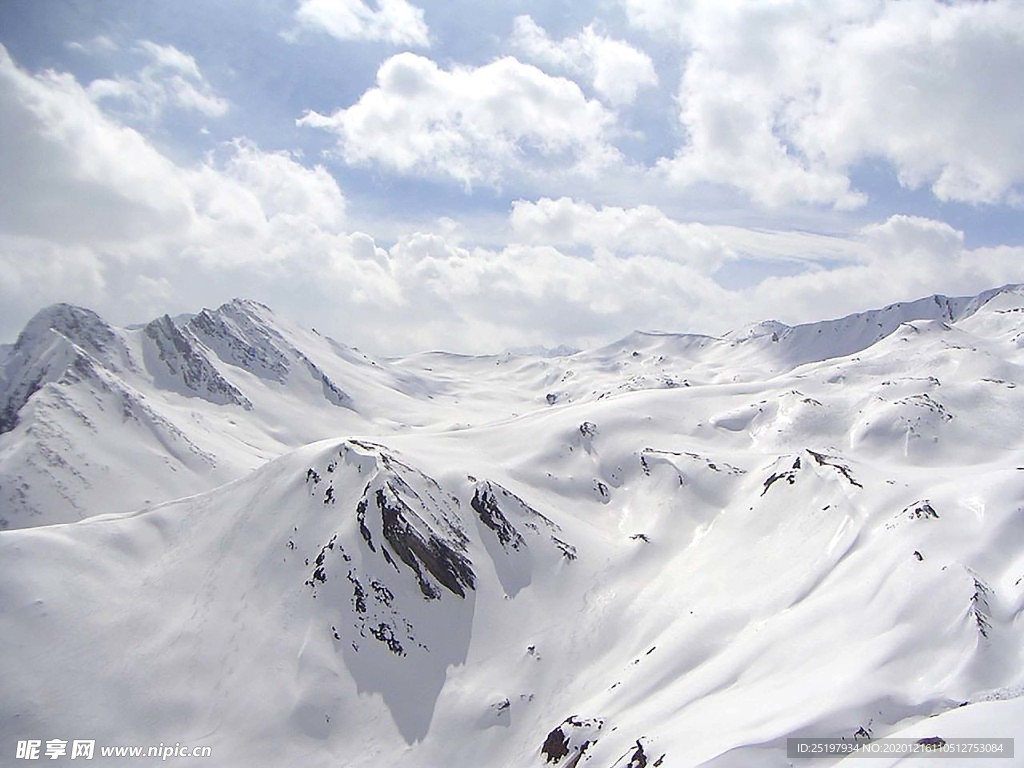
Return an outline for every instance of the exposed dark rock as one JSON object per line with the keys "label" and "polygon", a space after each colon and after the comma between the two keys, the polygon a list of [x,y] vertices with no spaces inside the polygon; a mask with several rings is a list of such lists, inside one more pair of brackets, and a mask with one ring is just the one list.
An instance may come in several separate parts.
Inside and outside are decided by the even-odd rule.
{"label": "exposed dark rock", "polygon": [[562,727],[558,726],[550,732],[541,748],[541,752],[546,758],[546,763],[557,763],[569,753],[569,740],[567,735],[562,731]]}
{"label": "exposed dark rock", "polygon": [[944,422],[948,422],[953,419],[953,415],[948,412],[943,404],[936,400],[926,393],[922,393],[897,400],[895,404],[902,405],[907,405],[920,408],[935,414]]}
{"label": "exposed dark rock", "polygon": [[253,405],[237,388],[223,377],[207,356],[199,341],[190,332],[187,336],[167,314],[145,326],[144,333],[152,342],[160,359],[173,377],[179,380],[187,391],[201,398],[217,404],[235,404],[252,411]]}
{"label": "exposed dark rock", "polygon": [[791,469],[776,473],[772,473],[764,482],[761,496],[763,497],[768,491],[777,481],[784,480],[791,485],[795,484],[798,472],[801,468],[801,462],[800,457],[796,457]]}
{"label": "exposed dark rock", "polygon": [[937,736],[927,737],[918,740],[916,743],[923,746],[929,750],[935,750],[942,749],[946,744],[946,740]]}
{"label": "exposed dark rock", "polygon": [[0,435],[11,431],[18,425],[18,413],[25,404],[42,386],[43,376],[41,372],[38,376],[18,382],[17,390],[9,396],[0,411]]}
{"label": "exposed dark rock", "polygon": [[382,583],[376,580],[371,580],[371,587],[378,602],[386,606],[390,607],[394,599],[394,595],[388,587]]}
{"label": "exposed dark rock", "polygon": [[577,552],[576,547],[554,536],[551,537],[553,542],[567,560],[572,561],[577,560]]}
{"label": "exposed dark rock", "polygon": [[894,529],[902,524],[912,520],[925,520],[938,519],[939,515],[926,498],[912,503],[895,515],[890,521],[886,523],[886,528],[890,530]]}
{"label": "exposed dark rock", "polygon": [[761,496],[763,497],[775,482],[782,480],[786,480],[790,485],[794,484],[796,479],[794,471],[790,470],[782,473],[773,473],[765,480]]}
{"label": "exposed dark rock", "polygon": [[356,576],[354,571],[350,569],[347,576],[348,579],[353,586],[353,610],[359,614],[364,614],[367,612],[366,593],[360,582]]}
{"label": "exposed dark rock", "polygon": [[357,518],[360,534],[372,552],[376,552],[371,533],[365,523],[365,517],[368,504],[365,497],[357,503]]}
{"label": "exposed dark rock", "polygon": [[568,765],[577,765],[591,745],[597,741],[597,735],[603,727],[604,723],[600,718],[588,719],[581,719],[573,715],[564,720],[561,724],[550,732],[541,748],[541,752],[545,757],[547,763],[557,763],[567,756],[573,755]]}
{"label": "exposed dark rock", "polygon": [[626,764],[625,768],[647,768],[648,760],[641,742],[637,739],[636,743],[636,749],[630,757],[628,762]]}
{"label": "exposed dark rock", "polygon": [[296,351],[296,355],[302,362],[313,379],[319,381],[325,399],[333,405],[350,409],[354,409],[354,404],[350,395],[339,387],[326,373],[302,353]]}
{"label": "exposed dark rock", "polygon": [[979,632],[982,636],[987,638],[991,629],[990,608],[989,598],[991,594],[991,589],[983,582],[975,576],[974,581],[974,592],[971,598],[971,604],[977,627]]}
{"label": "exposed dark rock", "polygon": [[390,484],[376,491],[375,498],[376,504],[381,513],[383,535],[393,551],[415,573],[422,593],[430,600],[440,596],[433,585],[424,577],[423,568],[452,593],[464,598],[467,590],[475,588],[475,577],[468,559],[432,532],[424,535],[409,522],[415,514]]}
{"label": "exposed dark rock", "polygon": [[526,544],[522,536],[509,521],[502,512],[495,494],[491,486],[487,484],[483,487],[478,487],[475,492],[470,504],[483,524],[494,532],[502,546],[506,549],[518,550]]}
{"label": "exposed dark rock", "polygon": [[325,564],[327,552],[335,549],[335,544],[338,534],[334,534],[328,543],[322,547],[320,552],[314,561],[315,567],[310,579],[305,582],[310,587],[315,588],[317,582],[321,583],[325,583],[327,579],[326,562]]}
{"label": "exposed dark rock", "polygon": [[910,519],[926,519],[928,518],[937,519],[940,517],[931,505],[928,500],[922,500],[907,507],[904,512]]}
{"label": "exposed dark rock", "polygon": [[846,465],[839,463],[835,458],[807,449],[807,453],[813,457],[820,466],[830,466],[839,472],[850,484],[859,488],[863,488],[863,485],[852,476],[850,468]]}
{"label": "exposed dark rock", "polygon": [[380,642],[386,645],[391,652],[399,656],[405,656],[406,654],[403,647],[397,638],[392,627],[384,622],[382,622],[375,627],[371,627],[369,630],[372,636]]}

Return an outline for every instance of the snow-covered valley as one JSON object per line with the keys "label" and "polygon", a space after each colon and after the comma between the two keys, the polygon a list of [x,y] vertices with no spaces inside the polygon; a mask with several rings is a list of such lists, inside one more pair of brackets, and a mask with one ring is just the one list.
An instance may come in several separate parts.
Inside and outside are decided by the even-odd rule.
{"label": "snow-covered valley", "polygon": [[786,758],[787,737],[1024,737],[1024,287],[1011,285],[969,298],[930,297],[836,320],[791,327],[770,321],[720,337],[638,332],[604,348],[567,355],[517,354],[471,357],[435,352],[396,359],[371,358],[245,300],[136,328],[114,328],[90,311],[61,304],[39,312],[12,346],[0,348],[0,626],[7,645],[0,664],[0,745],[24,739],[87,738],[106,743],[211,745],[214,757],[180,764],[231,766],[730,766],[813,764]]}

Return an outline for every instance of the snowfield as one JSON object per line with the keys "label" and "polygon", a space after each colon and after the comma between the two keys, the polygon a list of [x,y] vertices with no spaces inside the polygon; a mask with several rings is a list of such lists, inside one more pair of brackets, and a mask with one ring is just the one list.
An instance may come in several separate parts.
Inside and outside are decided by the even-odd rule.
{"label": "snowfield", "polygon": [[[0,636],[0,763],[12,764],[19,739],[94,739],[98,743],[211,745],[214,757],[175,763],[218,766],[595,767],[849,765],[856,760],[790,760],[786,738],[1011,737],[1024,741],[1024,286],[1007,286],[972,298],[931,297],[837,320],[792,327],[771,321],[721,337],[639,333],[592,352],[468,357],[437,352],[380,360],[291,324],[250,300],[129,329],[113,328],[89,310],[62,305],[40,311],[13,345],[0,348]],[[873,761],[871,765],[925,765],[921,757]],[[153,758],[120,759],[110,765],[153,765]],[[1017,765],[1020,756],[978,765]]]}

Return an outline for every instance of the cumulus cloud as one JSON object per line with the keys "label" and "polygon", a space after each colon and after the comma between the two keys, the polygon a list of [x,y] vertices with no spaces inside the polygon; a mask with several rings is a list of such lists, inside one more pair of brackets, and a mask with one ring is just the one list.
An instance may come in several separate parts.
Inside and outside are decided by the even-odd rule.
{"label": "cumulus cloud", "polygon": [[883,222],[865,227],[860,233],[861,254],[858,259],[834,269],[808,271],[798,275],[768,278],[747,292],[748,301],[763,317],[776,316],[788,323],[836,316],[935,293],[957,296],[974,294],[995,286],[1020,281],[1024,249],[1007,247],[970,249],[965,246],[963,233],[943,222],[922,217],[895,215]]}
{"label": "cumulus cloud", "polygon": [[555,41],[528,15],[515,17],[511,44],[528,59],[567,73],[588,78],[596,92],[613,105],[632,104],[641,88],[655,86],[659,83],[652,61],[648,55],[625,42],[598,33],[592,25],[585,27],[578,35]]}
{"label": "cumulus cloud", "polygon": [[850,177],[862,163],[880,159],[889,164],[903,187],[928,187],[938,199],[976,203],[1020,203],[1024,168],[1020,139],[1024,132],[1024,93],[1016,86],[1017,74],[1024,66],[1024,7],[1017,3],[943,3],[925,0],[818,3],[803,0],[718,2],[701,0],[683,4],[654,0],[623,0],[630,22],[655,34],[672,36],[685,59],[684,73],[678,90],[679,116],[686,139],[674,157],[663,161],[659,168],[677,183],[715,182],[739,188],[766,206],[808,201],[847,209],[862,204],[866,197],[851,186]]}
{"label": "cumulus cloud", "polygon": [[296,18],[303,27],[321,30],[340,40],[360,40],[381,41],[396,45],[405,45],[419,47],[429,47],[430,43],[428,27],[425,22],[423,10],[410,4],[407,0],[378,0],[368,3],[363,0],[303,0],[296,13]]}
{"label": "cumulus cloud", "polygon": [[111,53],[117,51],[119,48],[112,38],[106,35],[97,35],[87,40],[81,41],[71,41],[67,43],[67,47],[72,50],[91,55]]}
{"label": "cumulus cloud", "polygon": [[91,98],[119,110],[124,117],[154,121],[169,107],[187,111],[193,111],[207,117],[215,118],[223,116],[229,109],[229,101],[217,94],[203,75],[193,57],[170,45],[162,45],[146,40],[138,41],[135,51],[148,61],[135,76],[124,76],[93,80],[87,90]]}
{"label": "cumulus cloud", "polygon": [[[71,301],[90,305],[115,322],[131,322],[216,304],[238,295],[260,299],[286,315],[376,352],[401,353],[429,347],[478,352],[516,346],[565,342],[584,346],[606,342],[635,328],[717,332],[775,315],[789,322],[816,319],[929,292],[965,293],[1019,278],[1024,248],[969,249],[959,231],[931,219],[897,216],[846,237],[714,227],[680,221],[651,206],[599,207],[568,198],[517,201],[507,215],[511,244],[484,248],[448,236],[460,228],[445,220],[436,229],[408,232],[386,249],[367,234],[350,231],[346,197],[327,171],[291,153],[268,151],[243,138],[223,145],[195,165],[173,163],[140,133],[106,114],[71,75],[24,72],[0,47],[0,108],[4,115],[4,141],[0,142],[0,338],[10,341],[28,316],[45,303]],[[787,258],[797,254],[802,260],[798,274],[771,278],[751,287],[727,288],[715,280],[716,270],[738,258]]]}
{"label": "cumulus cloud", "polygon": [[598,101],[587,99],[575,82],[547,74],[510,56],[479,67],[456,67],[446,71],[428,58],[405,52],[387,59],[378,70],[376,84],[353,105],[329,115],[309,112],[298,121],[300,125],[328,130],[338,137],[340,152],[346,162],[357,165],[376,164],[400,173],[453,179],[468,187],[480,183],[498,185],[507,175],[535,168],[591,173],[619,158],[607,140],[615,119]]}
{"label": "cumulus cloud", "polygon": [[416,347],[435,347],[442,338],[449,347],[456,334],[470,342],[464,347],[475,351],[494,351],[515,346],[566,341],[584,345],[599,344],[633,329],[638,316],[652,324],[670,326],[678,318],[680,306],[711,307],[728,294],[703,273],[683,263],[652,256],[636,256],[625,260],[602,248],[582,256],[568,254],[552,246],[513,244],[497,250],[453,246],[435,235],[414,234],[400,240],[391,251],[396,277],[408,294],[416,296],[419,310],[424,313],[420,327],[410,330]]}
{"label": "cumulus cloud", "polygon": [[241,138],[224,146],[195,166],[177,165],[156,149],[142,134],[105,114],[81,84],[68,74],[48,71],[33,75],[19,68],[0,46],[0,106],[5,116],[4,142],[0,142],[0,294],[5,334],[11,335],[24,316],[45,303],[61,300],[81,301],[122,316],[133,311],[150,313],[155,304],[178,312],[197,299],[252,290],[259,292],[287,276],[294,285],[343,291],[350,274],[363,274],[368,281],[382,275],[381,251],[366,248],[365,237],[344,232],[346,199],[332,177],[320,166],[309,168],[288,153],[263,151]]}
{"label": "cumulus cloud", "polygon": [[192,213],[190,195],[182,173],[138,133],[106,118],[83,87],[70,75],[47,70],[35,77],[19,69],[0,45],[0,110],[4,115],[4,140],[0,142],[0,226],[10,234],[42,237],[65,244],[126,242],[145,234],[168,233],[188,226]]}
{"label": "cumulus cloud", "polygon": [[860,243],[850,239],[799,231],[756,229],[728,225],[683,221],[672,218],[655,206],[643,205],[627,208],[612,206],[596,207],[583,201],[565,197],[557,199],[543,198],[536,201],[518,200],[513,203],[509,220],[515,241],[533,245],[551,245],[577,252],[581,249],[604,250],[625,257],[640,255],[653,256],[691,266],[711,276],[726,263],[734,261],[803,264],[835,264],[860,259],[863,251]]}
{"label": "cumulus cloud", "polygon": [[292,219],[300,217],[324,232],[338,233],[343,231],[346,218],[346,200],[337,183],[324,167],[319,165],[310,168],[302,164],[291,152],[263,152],[251,142],[243,139],[237,139],[222,148],[221,157],[210,156],[203,167],[206,172],[213,171],[221,181],[230,180],[236,188],[252,196],[263,217],[268,220],[283,217]]}
{"label": "cumulus cloud", "polygon": [[598,207],[568,198],[555,200],[544,198],[535,202],[520,200],[513,204],[510,220],[514,235],[523,242],[534,245],[542,244],[577,249],[581,246],[592,252],[603,250],[622,256],[654,256],[699,269],[706,274],[713,274],[722,263],[736,255],[728,243],[717,235],[712,228],[700,223],[684,223],[673,220],[656,207],[646,205],[627,209],[613,206]]}

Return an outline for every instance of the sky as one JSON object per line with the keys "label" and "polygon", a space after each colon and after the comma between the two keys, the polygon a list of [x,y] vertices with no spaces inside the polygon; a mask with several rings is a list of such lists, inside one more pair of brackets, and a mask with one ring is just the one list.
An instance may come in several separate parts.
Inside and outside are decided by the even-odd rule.
{"label": "sky", "polygon": [[10,341],[38,308],[61,301],[87,306],[122,326],[218,305],[235,297],[256,298],[286,317],[370,352],[392,356],[430,349],[482,353],[529,346],[598,346],[637,329],[719,334],[770,318],[791,324],[832,317],[934,293],[966,295],[1024,278],[1024,3],[921,0],[495,0],[485,3],[451,0],[1,0],[0,5],[0,341]]}

